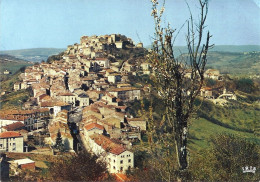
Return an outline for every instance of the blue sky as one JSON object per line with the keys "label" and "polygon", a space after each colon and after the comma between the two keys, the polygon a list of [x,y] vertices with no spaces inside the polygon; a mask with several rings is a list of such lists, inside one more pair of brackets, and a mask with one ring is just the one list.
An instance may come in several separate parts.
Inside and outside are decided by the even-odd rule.
{"label": "blue sky", "polygon": [[[132,38],[135,42],[139,42],[137,34],[145,45],[150,45],[154,30],[153,21],[151,14],[151,4],[150,0],[0,0],[0,50],[7,50],[44,47],[65,48],[67,45],[77,43],[82,35],[99,35],[116,33],[120,33]],[[207,27],[213,36],[210,42],[219,45],[260,45],[260,0],[210,0],[209,7],[209,12],[207,20]],[[166,0],[166,6],[165,15],[163,19],[164,22],[170,22],[173,27],[180,28],[189,15],[187,7],[184,0]],[[186,0],[190,5],[195,18],[199,12],[196,4],[197,0]],[[186,28],[183,28],[176,42],[176,45],[185,45],[184,37]]]}

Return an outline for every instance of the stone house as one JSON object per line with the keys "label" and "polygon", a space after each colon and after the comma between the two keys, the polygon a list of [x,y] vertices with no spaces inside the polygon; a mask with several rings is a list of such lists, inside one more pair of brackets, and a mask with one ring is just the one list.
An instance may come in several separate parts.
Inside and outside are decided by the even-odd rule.
{"label": "stone house", "polygon": [[106,101],[106,103],[107,101],[109,105],[117,105],[117,100],[116,102],[117,98],[115,96],[108,93],[106,93],[103,97],[102,95],[102,100]]}
{"label": "stone house", "polygon": [[146,121],[141,118],[127,118],[127,122],[131,127],[135,127],[140,128],[141,131],[146,131],[147,125]]}
{"label": "stone house", "polygon": [[50,114],[54,114],[54,116],[56,116],[58,112],[59,113],[61,110],[65,110],[70,111],[71,109],[71,105],[63,102],[57,101],[49,101],[47,102],[42,102],[40,106],[43,108],[48,108],[50,113]]}
{"label": "stone house", "polygon": [[116,83],[121,81],[121,75],[119,74],[112,74],[108,76],[108,82],[111,83],[115,84]]}
{"label": "stone house", "polygon": [[21,89],[21,84],[22,83],[18,82],[14,84],[14,90],[16,91]]}
{"label": "stone house", "polygon": [[106,69],[109,68],[110,64],[109,66],[109,60],[106,58],[96,58],[93,60],[92,61],[95,68],[94,70]]}
{"label": "stone house", "polygon": [[95,123],[89,123],[85,125],[84,128],[84,134],[86,141],[87,141],[90,136],[96,133],[99,134],[103,134],[104,130],[104,127],[102,125]]}
{"label": "stone house", "polygon": [[215,80],[219,80],[220,78],[220,74],[219,70],[213,69],[209,69],[205,71],[204,76],[205,78],[209,78]]}
{"label": "stone house", "polygon": [[139,100],[141,95],[141,92],[139,88],[131,87],[125,87],[121,88],[113,88],[107,91],[111,94],[120,99],[124,101],[134,101],[135,99]]}
{"label": "stone house", "polygon": [[80,93],[82,94],[77,95],[77,99],[75,105],[77,106],[81,106],[82,107],[90,105],[90,100],[88,95],[84,93]]}
{"label": "stone house", "polygon": [[212,89],[208,87],[202,87],[200,92],[200,96],[207,98],[213,98],[212,91]]}
{"label": "stone house", "polygon": [[58,98],[62,101],[64,102],[72,105],[75,106],[76,102],[76,98],[77,96],[71,93],[62,93],[58,95]]}

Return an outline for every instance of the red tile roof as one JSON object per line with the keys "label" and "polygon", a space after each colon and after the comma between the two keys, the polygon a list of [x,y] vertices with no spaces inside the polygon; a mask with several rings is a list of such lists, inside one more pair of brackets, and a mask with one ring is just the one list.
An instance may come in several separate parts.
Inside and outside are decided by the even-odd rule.
{"label": "red tile roof", "polygon": [[14,131],[8,131],[6,132],[0,133],[0,138],[7,138],[14,137],[18,137],[23,136],[19,133]]}
{"label": "red tile roof", "polygon": [[14,122],[16,123],[13,123],[2,127],[8,131],[12,131],[20,129],[24,127],[25,125],[23,123],[19,122]]}
{"label": "red tile roof", "polygon": [[51,101],[49,102],[43,102],[41,103],[41,107],[49,107],[60,106],[64,106],[71,105],[60,101]]}
{"label": "red tile roof", "polygon": [[58,95],[60,96],[76,96],[74,94],[70,93],[66,92],[68,93],[62,93]]}
{"label": "red tile roof", "polygon": [[96,123],[92,123],[88,124],[85,126],[86,130],[91,130],[95,128],[102,130],[104,130],[104,127]]}
{"label": "red tile roof", "polygon": [[122,153],[127,150],[122,146],[122,145],[114,143],[112,140],[107,137],[103,135],[98,134],[94,134],[89,137],[93,140],[94,140],[95,143],[103,148],[105,151],[118,155]]}

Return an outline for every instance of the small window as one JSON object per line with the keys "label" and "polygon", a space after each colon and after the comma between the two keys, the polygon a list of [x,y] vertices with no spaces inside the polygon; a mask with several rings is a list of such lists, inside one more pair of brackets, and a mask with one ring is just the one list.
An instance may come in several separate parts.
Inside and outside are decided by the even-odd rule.
{"label": "small window", "polygon": [[115,159],[114,162],[115,164]]}
{"label": "small window", "polygon": [[128,161],[130,164],[131,160],[131,159],[129,159]]}
{"label": "small window", "polygon": [[115,166],[113,166],[113,169],[115,169]]}
{"label": "small window", "polygon": [[123,171],[123,167],[120,167],[120,171]]}
{"label": "small window", "polygon": [[3,144],[0,144],[0,148],[4,147],[3,146]]}
{"label": "small window", "polygon": [[122,161],[121,159],[120,164],[123,164],[123,160]]}

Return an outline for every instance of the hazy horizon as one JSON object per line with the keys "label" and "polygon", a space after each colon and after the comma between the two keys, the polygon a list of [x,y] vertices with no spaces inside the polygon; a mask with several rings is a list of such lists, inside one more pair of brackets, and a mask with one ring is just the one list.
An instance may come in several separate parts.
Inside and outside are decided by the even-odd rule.
{"label": "hazy horizon", "polygon": [[[32,48],[18,49],[0,50],[0,52],[11,51],[25,50],[38,49],[67,49],[67,47],[36,47]],[[260,48],[260,45],[214,45],[214,47],[223,46],[259,46]],[[184,45],[174,45],[174,47],[187,47]],[[148,47],[149,45],[145,46],[143,47]]]}

